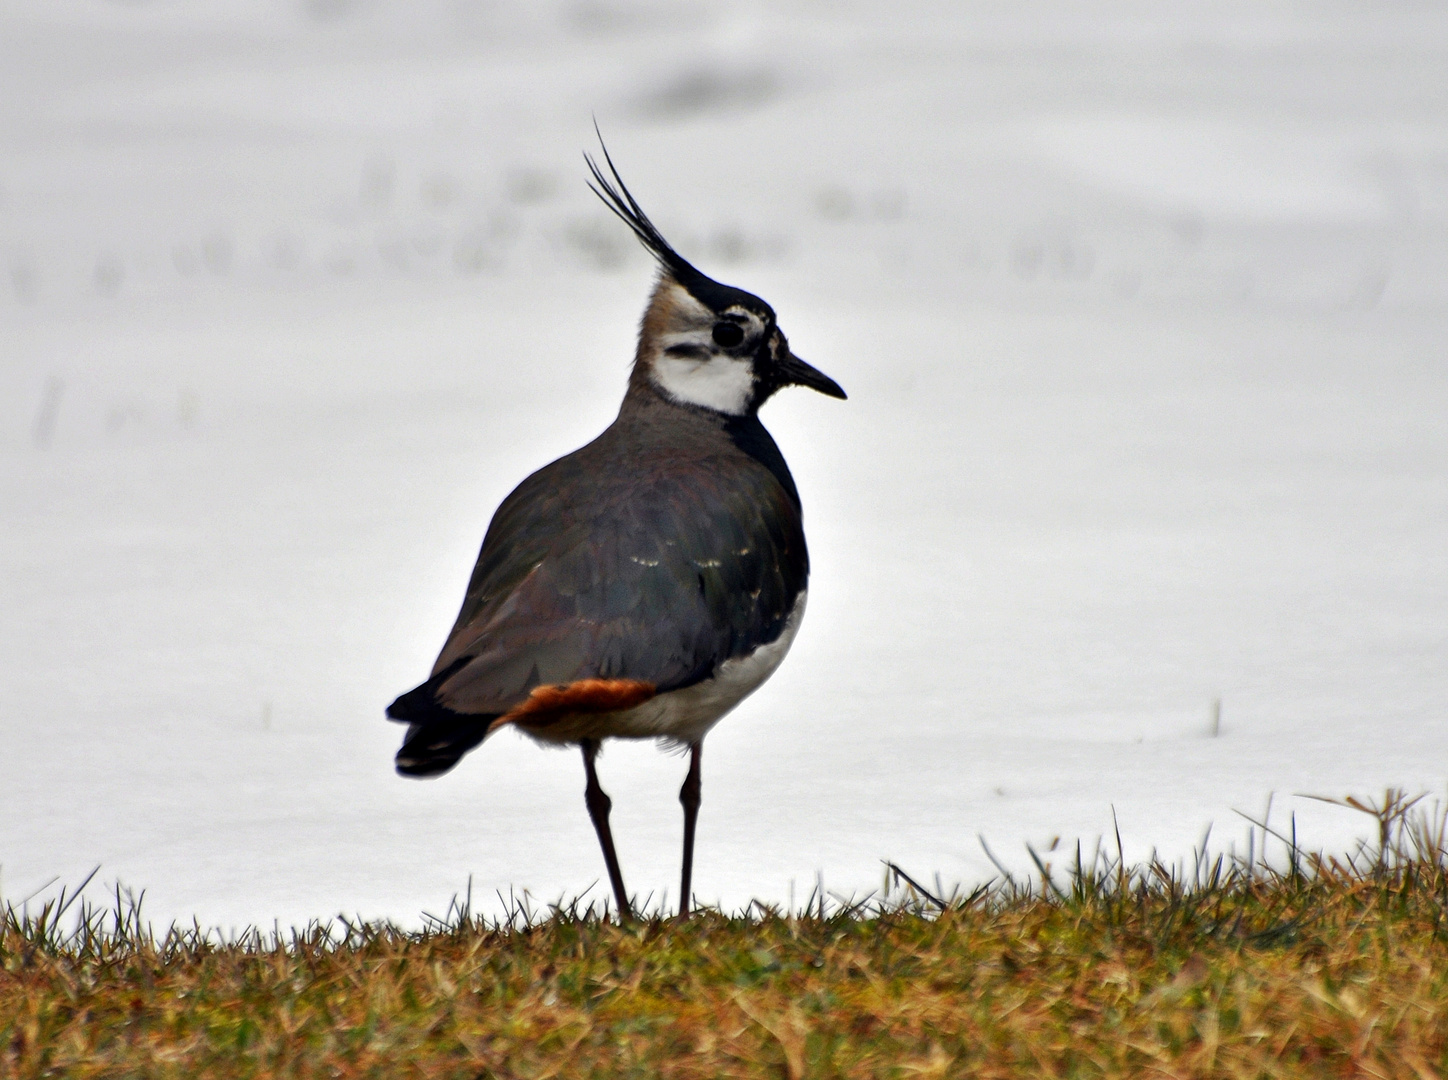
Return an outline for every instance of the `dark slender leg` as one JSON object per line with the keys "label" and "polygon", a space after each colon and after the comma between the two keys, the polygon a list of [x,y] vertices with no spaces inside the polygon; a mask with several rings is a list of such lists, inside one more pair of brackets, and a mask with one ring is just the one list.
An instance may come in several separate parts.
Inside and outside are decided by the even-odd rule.
{"label": "dark slender leg", "polygon": [[681,917],[688,916],[691,908],[692,868],[695,839],[695,829],[701,798],[701,742],[690,744],[690,769],[678,796],[684,809],[684,842],[682,876],[679,911]]}
{"label": "dark slender leg", "polygon": [[625,889],[609,823],[611,800],[599,785],[594,762],[599,749],[599,741],[585,738],[581,743],[587,778],[585,797],[587,807],[603,851],[620,918],[631,919],[631,906]]}

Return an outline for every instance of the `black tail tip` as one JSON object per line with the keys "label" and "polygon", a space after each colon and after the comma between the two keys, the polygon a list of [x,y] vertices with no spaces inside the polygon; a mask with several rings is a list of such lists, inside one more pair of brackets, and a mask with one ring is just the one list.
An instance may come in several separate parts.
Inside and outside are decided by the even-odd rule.
{"label": "black tail tip", "polygon": [[480,744],[487,734],[492,717],[450,719],[431,723],[414,723],[409,729],[402,745],[395,756],[395,768],[400,775],[416,778],[426,778],[441,775],[452,769],[464,755]]}
{"label": "black tail tip", "polygon": [[461,755],[454,756],[450,755],[416,756],[409,754],[404,747],[395,757],[395,769],[399,775],[410,778],[425,779],[442,775],[452,769],[461,760]]}

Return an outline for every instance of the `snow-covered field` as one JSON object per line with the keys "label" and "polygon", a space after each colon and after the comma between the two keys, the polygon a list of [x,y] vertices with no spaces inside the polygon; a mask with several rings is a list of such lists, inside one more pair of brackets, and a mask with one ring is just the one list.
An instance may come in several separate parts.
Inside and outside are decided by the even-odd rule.
{"label": "snow-covered field", "polygon": [[[151,917],[233,926],[352,913],[412,922],[467,887],[569,897],[602,877],[577,758],[500,736],[435,783],[397,779],[383,706],[424,675],[449,626],[492,508],[530,470],[591,438],[616,410],[651,266],[582,184],[595,113],[624,176],[676,246],[708,272],[768,298],[797,350],[848,388],[848,403],[793,390],[765,410],[804,495],[814,564],[809,615],[789,661],[707,740],[696,888],[707,901],[802,900],[818,872],[841,894],[878,886],[882,859],[968,883],[993,873],[976,836],[1018,866],[1030,844],[1110,834],[1113,806],[1130,855],[1185,855],[1211,822],[1224,849],[1275,792],[1274,821],[1295,811],[1306,843],[1342,845],[1369,823],[1294,793],[1374,795],[1390,784],[1442,793],[1448,783],[1448,10],[1427,2],[680,3],[646,0],[0,0],[0,896],[17,901],[57,877],[144,887]],[[675,900],[683,762],[645,745],[611,745],[601,765],[630,888]]]}

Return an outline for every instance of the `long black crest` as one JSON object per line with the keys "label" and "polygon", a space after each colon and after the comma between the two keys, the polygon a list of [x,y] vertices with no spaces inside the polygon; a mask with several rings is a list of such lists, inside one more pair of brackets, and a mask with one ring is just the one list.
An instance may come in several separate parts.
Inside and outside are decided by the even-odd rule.
{"label": "long black crest", "polygon": [[663,270],[695,298],[716,312],[724,312],[732,305],[740,305],[755,311],[772,324],[775,315],[767,303],[752,294],[716,281],[701,272],[676,252],[664,238],[627,189],[611,158],[595,123],[595,129],[611,178],[605,174],[591,155],[585,151],[584,156],[594,180],[588,185],[612,212],[624,222],[658,261]]}
{"label": "long black crest", "polygon": [[645,247],[673,277],[687,288],[696,282],[713,282],[676,252],[655,226],[626,187],[595,124],[602,152],[612,179],[605,175],[593,157],[585,150],[584,157],[593,177],[589,186],[605,205],[631,229]]}

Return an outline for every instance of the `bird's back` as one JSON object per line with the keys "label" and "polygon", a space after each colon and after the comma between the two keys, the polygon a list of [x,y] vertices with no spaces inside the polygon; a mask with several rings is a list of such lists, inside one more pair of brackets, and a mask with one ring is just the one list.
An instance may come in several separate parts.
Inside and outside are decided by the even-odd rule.
{"label": "bird's back", "polygon": [[650,695],[681,689],[713,677],[720,665],[778,639],[806,583],[808,564],[798,498],[791,476],[773,440],[756,417],[729,417],[668,402],[647,388],[631,389],[616,421],[594,441],[531,475],[504,500],[492,520],[456,623],[426,683],[398,699],[388,712],[394,719],[459,728],[475,746],[492,722],[518,708],[539,688],[588,684],[647,687]]}

